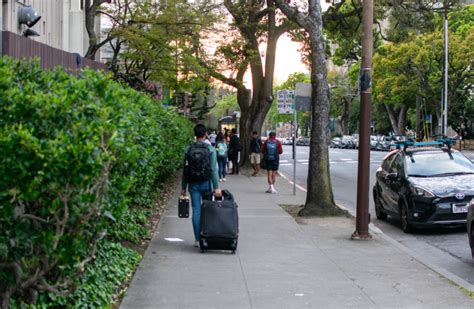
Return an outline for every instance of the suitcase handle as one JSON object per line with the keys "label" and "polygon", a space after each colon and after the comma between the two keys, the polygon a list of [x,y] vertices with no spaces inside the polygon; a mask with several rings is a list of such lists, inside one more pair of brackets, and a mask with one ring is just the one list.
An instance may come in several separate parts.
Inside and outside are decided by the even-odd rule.
{"label": "suitcase handle", "polygon": [[224,201],[224,197],[223,194],[219,200],[216,200],[216,198],[213,192],[212,197],[212,201],[222,201],[220,202]]}

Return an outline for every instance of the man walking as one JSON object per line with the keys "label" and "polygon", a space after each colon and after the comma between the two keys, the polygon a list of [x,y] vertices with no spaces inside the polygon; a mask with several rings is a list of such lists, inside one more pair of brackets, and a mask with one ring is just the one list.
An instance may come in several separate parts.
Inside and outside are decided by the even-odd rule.
{"label": "man walking", "polygon": [[216,155],[215,148],[205,142],[206,134],[206,127],[201,124],[197,124],[194,129],[196,141],[185,149],[183,165],[182,188],[181,194],[185,196],[187,187],[191,196],[192,212],[192,221],[195,239],[195,247],[199,247],[200,233],[200,223],[202,195],[213,190],[216,197],[221,197],[221,191],[218,185]]}
{"label": "man walking", "polygon": [[235,128],[231,129],[231,134],[228,152],[229,153],[229,157],[232,163],[232,171],[229,175],[237,175],[239,174],[239,170],[238,161],[239,153],[242,149],[240,141],[240,138],[238,137],[236,132],[237,132]]}
{"label": "man walking", "polygon": [[274,132],[270,132],[269,137],[262,147],[263,158],[266,162],[267,176],[267,180],[269,185],[269,189],[264,192],[269,193],[277,193],[277,192],[274,186],[276,181],[276,176],[278,171],[279,165],[279,157],[283,151],[282,145],[280,141],[276,140],[276,136]]}
{"label": "man walking", "polygon": [[253,131],[252,138],[250,142],[250,148],[251,152],[250,156],[250,160],[253,170],[254,168],[254,173],[251,175],[255,177],[259,174],[260,164],[261,140],[259,136],[257,131]]}

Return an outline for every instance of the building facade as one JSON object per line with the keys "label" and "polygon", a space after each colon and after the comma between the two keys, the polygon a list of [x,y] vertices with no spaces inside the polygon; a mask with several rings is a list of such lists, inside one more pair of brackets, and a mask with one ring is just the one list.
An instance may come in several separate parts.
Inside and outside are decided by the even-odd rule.
{"label": "building facade", "polygon": [[[40,36],[30,36],[29,39],[39,42],[58,49],[72,53],[77,53],[84,57],[89,45],[87,32],[85,28],[85,23],[84,0],[2,0],[2,6],[1,11],[3,31],[8,31],[22,36],[28,27],[25,25],[20,25],[18,21],[18,12],[22,6],[30,6],[42,17],[31,29],[35,31]],[[96,32],[100,34],[100,20],[97,16],[96,25]],[[100,53],[97,53],[96,60],[100,59]]]}

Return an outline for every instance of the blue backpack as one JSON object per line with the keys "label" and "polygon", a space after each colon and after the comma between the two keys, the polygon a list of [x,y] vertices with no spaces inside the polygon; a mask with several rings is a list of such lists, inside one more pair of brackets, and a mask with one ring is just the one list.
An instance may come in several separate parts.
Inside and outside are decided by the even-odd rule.
{"label": "blue backpack", "polygon": [[266,149],[266,159],[272,161],[272,160],[276,160],[278,155],[277,150],[277,141],[275,140],[271,140],[267,142]]}

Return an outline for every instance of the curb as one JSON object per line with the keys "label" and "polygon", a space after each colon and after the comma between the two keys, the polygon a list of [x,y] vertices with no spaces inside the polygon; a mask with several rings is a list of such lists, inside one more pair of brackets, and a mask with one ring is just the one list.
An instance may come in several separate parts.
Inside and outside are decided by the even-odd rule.
{"label": "curb", "polygon": [[[377,227],[373,223],[369,223],[369,231],[374,234],[379,235],[385,240],[397,248],[410,256],[433,271],[437,273],[458,286],[468,291],[471,297],[474,293],[474,284],[470,283],[456,275],[450,272],[446,269],[428,261],[424,258],[415,252],[404,246],[397,241],[386,234]],[[347,211],[351,216],[356,217],[355,211],[349,209],[341,205],[336,205],[340,208]],[[280,176],[292,185],[293,183],[287,176],[279,172],[278,173]],[[296,183],[296,187],[303,192],[307,193],[307,189],[297,184]]]}

